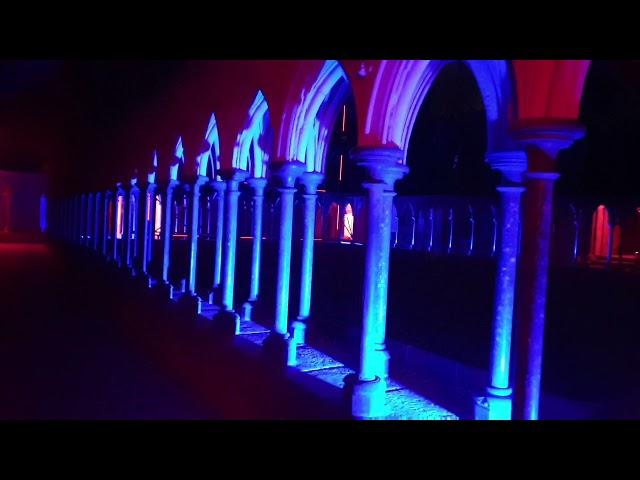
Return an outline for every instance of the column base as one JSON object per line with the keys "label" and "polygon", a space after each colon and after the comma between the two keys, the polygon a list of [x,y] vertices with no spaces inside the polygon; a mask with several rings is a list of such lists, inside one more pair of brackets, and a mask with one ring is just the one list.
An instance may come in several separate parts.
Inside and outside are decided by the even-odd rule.
{"label": "column base", "polygon": [[181,304],[187,314],[195,316],[200,314],[202,311],[202,301],[198,295],[186,294],[180,298]]}
{"label": "column base", "polygon": [[249,300],[242,305],[241,316],[242,321],[252,321],[252,314],[256,304],[256,300]]}
{"label": "column base", "polygon": [[212,305],[216,305],[220,306],[220,302],[219,300],[221,297],[221,288],[219,287],[213,287],[212,291],[209,292],[208,297],[208,302]]}
{"label": "column base", "polygon": [[488,387],[486,395],[474,398],[474,416],[475,420],[512,420],[512,393],[511,389],[500,389]]}
{"label": "column base", "polygon": [[156,287],[160,293],[160,295],[166,298],[171,299],[173,298],[174,293],[174,289],[173,285],[167,282],[161,281],[156,284]]}
{"label": "column base", "polygon": [[308,319],[299,317],[291,324],[291,333],[292,337],[296,344],[301,346],[305,344],[306,340],[307,320]]}
{"label": "column base", "polygon": [[[284,335],[273,332],[272,331],[263,343],[263,353],[268,362],[278,367],[284,367],[289,365],[291,349],[291,343],[295,352],[295,345],[289,335]],[[294,354],[293,358],[295,366],[295,353]]]}
{"label": "column base", "polygon": [[222,336],[228,337],[232,337],[239,334],[240,326],[240,317],[234,310],[221,310],[212,317],[213,329]]}
{"label": "column base", "polygon": [[389,410],[386,403],[386,395],[387,381],[376,376],[374,380],[366,381],[360,380],[357,376],[352,374],[345,377],[345,394],[351,398],[351,414],[354,419],[366,420],[369,419],[383,419],[389,415]]}

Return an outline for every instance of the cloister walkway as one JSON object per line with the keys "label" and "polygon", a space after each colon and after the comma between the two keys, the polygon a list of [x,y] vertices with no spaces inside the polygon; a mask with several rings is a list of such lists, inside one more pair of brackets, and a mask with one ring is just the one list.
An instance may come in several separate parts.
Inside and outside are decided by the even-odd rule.
{"label": "cloister walkway", "polygon": [[[0,284],[3,308],[0,323],[4,333],[0,340],[0,379],[5,387],[0,400],[0,419],[151,419],[286,418],[333,419],[348,418],[348,406],[341,403],[343,379],[357,363],[338,342],[324,342],[318,337],[314,346],[301,349],[299,367],[279,373],[265,363],[260,353],[260,344],[268,329],[262,325],[243,322],[241,334],[229,345],[219,342],[212,333],[205,318],[193,321],[182,315],[178,303],[159,297],[151,290],[137,286],[130,276],[88,253],[40,243],[22,244],[0,243]],[[482,388],[486,373],[390,339],[389,348],[393,359],[388,397],[397,418],[449,419],[472,418],[470,396]],[[589,406],[545,395],[546,418],[589,418]],[[446,405],[450,411],[435,404]]]}

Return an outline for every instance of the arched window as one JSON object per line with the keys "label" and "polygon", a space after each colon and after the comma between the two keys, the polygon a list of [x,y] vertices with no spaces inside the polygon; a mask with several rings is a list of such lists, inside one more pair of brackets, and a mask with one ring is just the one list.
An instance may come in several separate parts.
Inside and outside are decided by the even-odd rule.
{"label": "arched window", "polygon": [[353,240],[354,224],[354,217],[352,207],[350,203],[346,205],[343,217],[343,229],[342,240],[346,240],[351,241]]}
{"label": "arched window", "polygon": [[161,197],[158,193],[155,197],[155,207],[154,230],[154,239],[158,240],[161,238],[162,220],[162,204]]}
{"label": "arched window", "polygon": [[124,217],[124,197],[118,194],[117,199],[116,222],[117,220],[116,231],[117,239],[121,239],[123,235],[124,227],[123,223]]}

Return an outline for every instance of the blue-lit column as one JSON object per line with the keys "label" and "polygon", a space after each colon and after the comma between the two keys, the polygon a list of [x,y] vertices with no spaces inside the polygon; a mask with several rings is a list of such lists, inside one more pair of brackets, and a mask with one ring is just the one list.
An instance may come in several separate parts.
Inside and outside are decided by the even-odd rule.
{"label": "blue-lit column", "polygon": [[239,169],[234,168],[221,171],[222,178],[226,181],[224,223],[222,279],[221,289],[222,293],[221,300],[221,310],[214,316],[213,320],[219,328],[227,333],[237,334],[239,332],[240,316],[234,311],[235,259],[236,255],[237,231],[239,184],[247,178],[248,172]]}
{"label": "blue-lit column", "polygon": [[220,296],[222,266],[223,246],[224,211],[224,193],[226,189],[226,184],[220,180],[214,180],[211,184],[214,191],[215,191],[216,205],[215,249],[213,271],[213,284],[209,299],[209,303],[213,304],[217,300],[216,296]]}
{"label": "blue-lit column", "polygon": [[144,214],[142,234],[142,246],[141,269],[143,275],[147,275],[148,271],[148,266],[150,245],[155,217],[152,213],[154,211],[155,199],[155,193],[156,185],[153,183],[148,183],[146,187],[146,193]]}
{"label": "blue-lit column", "polygon": [[73,198],[72,202],[73,210],[72,208],[73,216],[72,243],[79,243],[80,236],[79,231],[80,233],[80,216],[79,212],[80,208],[79,209],[80,198],[77,194]]}
{"label": "blue-lit column", "polygon": [[252,227],[253,231],[252,256],[249,299],[243,304],[242,311],[242,320],[246,321],[251,320],[251,314],[258,298],[259,288],[261,257],[262,233],[263,209],[264,191],[268,180],[261,178],[248,178],[247,183],[252,188],[253,194],[253,222]]}
{"label": "blue-lit column", "polygon": [[140,225],[140,189],[137,184],[132,186],[131,190],[131,194],[133,198],[133,207],[131,208],[132,234],[133,238],[132,247],[132,258],[131,260],[132,274],[136,275],[138,269],[135,260],[139,258],[139,253],[140,231],[139,233]]}
{"label": "blue-lit column", "polygon": [[280,162],[271,165],[276,179],[281,186],[277,189],[280,193],[280,214],[279,237],[275,314],[274,324],[269,335],[264,343],[265,352],[280,364],[295,363],[295,361],[288,358],[290,351],[289,344],[292,340],[288,332],[288,313],[292,232],[294,195],[296,191],[295,184],[296,180],[304,171],[304,165],[299,162]]}
{"label": "blue-lit column", "polygon": [[125,195],[125,193],[119,181],[115,190],[114,203],[113,236],[113,243],[112,258],[118,267],[120,263],[120,258],[118,250],[119,241],[118,236],[119,212],[119,198]]}
{"label": "blue-lit column", "polygon": [[537,128],[516,132],[516,136],[526,148],[528,160],[528,170],[524,175],[526,192],[523,199],[523,229],[516,294],[516,323],[514,327],[516,340],[513,415],[514,419],[537,420],[539,416],[546,302],[553,207],[553,188],[559,174],[555,173],[555,160],[559,150],[568,146],[576,139],[583,135],[583,129],[576,127],[572,128],[565,125],[557,127]]}
{"label": "blue-lit column", "polygon": [[94,211],[94,228],[93,247],[94,251],[98,252],[99,240],[100,211],[100,206],[102,203],[102,196],[101,192],[96,192],[94,199],[95,208]]}
{"label": "blue-lit column", "polygon": [[196,290],[197,268],[198,237],[199,223],[200,199],[200,189],[209,179],[205,176],[198,175],[193,185],[192,191],[191,206],[190,237],[189,262],[188,275],[188,295],[184,300],[190,302],[190,306],[195,314],[200,314],[202,301],[198,296]]}
{"label": "blue-lit column", "polygon": [[526,167],[526,155],[524,151],[491,153],[487,155],[487,161],[493,168],[501,173],[501,183],[497,188],[500,195],[499,218],[499,249],[497,253],[497,261],[494,311],[490,357],[490,376],[485,397],[476,412],[476,419],[507,420],[511,418],[512,403],[510,377],[510,365],[514,300],[515,292],[519,234],[521,196],[524,189],[522,185],[522,175]]}
{"label": "blue-lit column", "polygon": [[84,235],[84,240],[83,244],[87,249],[90,247],[90,243],[92,226],[91,220],[92,202],[93,198],[92,194],[87,194],[86,196],[84,217],[85,219]]}
{"label": "blue-lit column", "polygon": [[403,154],[398,148],[380,148],[358,148],[353,150],[351,157],[360,160],[358,164],[367,170],[367,180],[362,184],[367,191],[367,234],[363,291],[363,318],[359,369],[357,378],[352,386],[352,415],[356,418],[377,418],[387,416],[386,396],[389,356],[385,346],[388,280],[391,233],[391,221],[395,182],[400,179],[409,171],[402,163]]}
{"label": "blue-lit column", "polygon": [[163,242],[163,248],[161,272],[161,282],[158,284],[171,299],[173,296],[173,287],[169,281],[169,270],[171,245],[173,230],[172,222],[173,220],[172,206],[173,202],[173,194],[174,190],[179,183],[177,180],[170,180],[166,188],[166,193],[162,203],[163,226],[162,230]]}
{"label": "blue-lit column", "polygon": [[103,223],[102,238],[102,254],[106,259],[107,257],[108,234],[109,228],[108,222],[109,212],[109,208],[111,201],[112,195],[110,191],[106,191],[104,195]]}
{"label": "blue-lit column", "polygon": [[123,205],[124,212],[123,213],[123,223],[124,221],[123,230],[124,252],[125,260],[124,265],[127,269],[131,267],[131,238],[133,229],[132,224],[132,204],[131,199],[133,186],[130,189],[126,190]]}
{"label": "blue-lit column", "polygon": [[93,241],[93,229],[94,205],[94,196],[92,192],[87,195],[86,227],[85,240],[85,245],[87,249],[91,249]]}
{"label": "blue-lit column", "polygon": [[[315,172],[305,172],[299,178],[299,183],[304,189],[304,205],[303,234],[301,260],[300,297],[298,318],[292,323],[292,340],[289,345],[294,349],[299,345],[305,345],[307,323],[310,315],[313,268],[313,259],[315,227],[317,188],[324,178],[322,174]],[[296,365],[296,352],[289,352],[289,365]]]}
{"label": "blue-lit column", "polygon": [[79,223],[79,233],[78,242],[80,246],[84,246],[86,241],[86,195],[82,194],[80,197]]}

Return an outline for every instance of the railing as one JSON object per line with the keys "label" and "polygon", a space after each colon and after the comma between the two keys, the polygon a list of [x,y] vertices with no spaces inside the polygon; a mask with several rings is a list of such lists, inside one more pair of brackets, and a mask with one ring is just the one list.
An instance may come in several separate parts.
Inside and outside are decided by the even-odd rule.
{"label": "railing", "polygon": [[[460,197],[433,195],[429,196],[395,196],[393,202],[391,248],[409,250],[435,256],[468,257],[491,259],[499,250],[499,197]],[[555,199],[552,229],[551,261],[556,265],[576,265],[594,268],[619,267],[627,269],[640,267],[640,207],[631,203],[601,203],[593,199],[573,199],[560,197]],[[316,202],[316,218],[315,239],[319,242],[348,242],[354,244],[364,244],[366,239],[366,208],[364,196],[319,192]],[[215,193],[212,188],[204,187],[200,199],[199,236],[204,242],[214,240],[217,211]],[[172,214],[173,240],[185,240],[189,234],[187,226],[191,199],[188,189],[178,188],[174,193]],[[277,191],[268,189],[265,194],[263,217],[263,237],[268,241],[277,241],[280,207]],[[253,202],[250,190],[241,190],[238,209],[238,238],[252,237]],[[293,238],[302,239],[303,209],[302,198],[295,197]],[[153,239],[160,240],[161,218],[155,215],[163,208],[163,191],[159,188],[155,196]],[[113,200],[108,203],[109,213],[107,239],[111,241],[113,234],[113,219],[116,212]]]}

